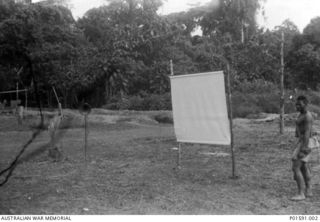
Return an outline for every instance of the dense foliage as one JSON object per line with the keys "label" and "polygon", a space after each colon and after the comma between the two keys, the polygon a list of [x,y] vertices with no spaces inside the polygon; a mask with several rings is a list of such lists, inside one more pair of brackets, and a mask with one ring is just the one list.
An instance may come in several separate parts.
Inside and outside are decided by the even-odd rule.
{"label": "dense foliage", "polygon": [[[230,64],[233,89],[241,102],[241,93],[248,85],[259,84],[258,90],[271,85],[277,91],[279,81],[281,32],[285,37],[285,83],[287,88],[317,89],[320,79],[320,18],[314,18],[301,34],[297,27],[291,21],[287,20],[273,30],[263,30],[257,26],[256,16],[263,8],[264,0],[213,0],[206,5],[193,7],[189,11],[164,15],[157,13],[163,2],[159,0],[106,0],[106,5],[87,11],[85,15],[76,21],[68,8],[69,0],[54,0],[30,4],[17,3],[13,0],[0,0],[0,91],[14,89],[18,80],[20,86],[33,90],[35,81],[40,89],[42,105],[47,106],[54,106],[54,95],[51,88],[54,86],[65,107],[75,107],[85,100],[95,106],[104,106],[117,109],[170,109],[170,86],[169,81],[170,69],[169,60],[173,61],[175,74],[183,74],[225,69],[226,61]],[[268,94],[268,90],[260,93],[261,99]],[[195,31],[202,29],[202,35],[195,35]],[[21,74],[17,74],[21,67],[23,68]]]}

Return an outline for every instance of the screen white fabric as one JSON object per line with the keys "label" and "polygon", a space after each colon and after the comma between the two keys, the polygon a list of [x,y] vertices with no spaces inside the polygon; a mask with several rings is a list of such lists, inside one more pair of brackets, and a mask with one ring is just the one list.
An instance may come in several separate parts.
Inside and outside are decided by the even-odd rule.
{"label": "screen white fabric", "polygon": [[224,145],[230,145],[231,140],[230,131],[225,91],[224,75],[222,71],[214,72],[175,76],[170,76],[171,84],[171,90],[174,126],[175,133],[178,142],[211,144]]}

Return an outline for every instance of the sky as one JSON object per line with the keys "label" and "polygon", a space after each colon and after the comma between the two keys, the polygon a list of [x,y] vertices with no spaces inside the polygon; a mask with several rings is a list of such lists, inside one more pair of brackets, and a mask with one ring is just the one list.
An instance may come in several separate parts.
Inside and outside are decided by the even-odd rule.
{"label": "sky", "polygon": [[[284,20],[288,18],[295,23],[298,27],[300,31],[303,31],[303,28],[309,23],[311,19],[317,16],[320,16],[320,0],[266,0],[265,5],[264,3],[266,19],[261,16],[258,17],[258,22],[260,26],[272,29],[276,26],[280,25]],[[194,4],[198,3],[203,4],[211,0],[165,0],[164,5],[159,11],[159,13],[164,14],[168,14],[173,12],[177,12],[186,10]],[[75,18],[81,17],[85,12],[91,8],[98,7],[104,4],[106,0],[71,0],[72,7],[72,11]],[[41,1],[39,0],[34,0],[34,2]]]}
{"label": "sky", "polygon": [[320,0],[267,0],[265,5],[265,9],[267,20],[265,21],[260,17],[258,20],[259,24],[271,29],[276,26],[280,25],[284,20],[288,18],[295,23],[298,27],[301,32],[305,27],[305,26],[309,24],[311,19],[315,17],[320,16]]}

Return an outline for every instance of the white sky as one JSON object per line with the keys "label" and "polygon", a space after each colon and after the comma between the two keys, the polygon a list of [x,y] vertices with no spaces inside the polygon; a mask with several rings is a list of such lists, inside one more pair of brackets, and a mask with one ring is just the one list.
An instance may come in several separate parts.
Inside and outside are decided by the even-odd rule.
{"label": "white sky", "polygon": [[[288,18],[294,22],[298,27],[302,31],[305,26],[309,23],[311,19],[317,16],[320,16],[320,0],[268,0],[265,4],[265,10],[267,19],[265,20],[261,18],[258,19],[259,24],[266,27],[271,29],[278,25],[280,25],[284,20]],[[201,3],[202,4],[207,2],[211,0],[164,0],[164,6],[158,11],[162,14],[167,14],[172,12],[176,12],[185,10],[189,8],[191,4]],[[81,17],[85,12],[91,8],[95,7],[99,7],[100,5],[104,4],[105,0],[70,0],[73,6],[72,11],[75,18]],[[34,2],[41,1],[39,0],[34,0]]]}
{"label": "white sky", "polygon": [[315,17],[320,16],[320,0],[267,0],[265,5],[265,9],[267,20],[263,23],[263,18],[258,20],[261,25],[265,23],[265,27],[272,28],[275,26],[280,25],[284,20],[288,18],[295,23],[298,27],[301,32],[304,29],[306,25],[308,25],[311,19]]}

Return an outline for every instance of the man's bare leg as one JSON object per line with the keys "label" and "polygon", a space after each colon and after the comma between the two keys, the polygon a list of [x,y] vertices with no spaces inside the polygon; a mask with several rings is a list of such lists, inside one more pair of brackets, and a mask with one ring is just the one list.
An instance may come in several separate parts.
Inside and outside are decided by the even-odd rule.
{"label": "man's bare leg", "polygon": [[304,180],[306,187],[306,196],[308,197],[312,197],[313,195],[312,190],[311,177],[311,173],[310,168],[308,164],[309,163],[302,162],[301,170]]}
{"label": "man's bare leg", "polygon": [[294,177],[296,181],[298,189],[298,194],[295,196],[291,198],[291,200],[300,201],[298,200],[303,200],[305,199],[304,190],[305,184],[304,177],[301,171],[302,161],[300,160],[293,160],[293,164],[292,169],[295,176]]}

